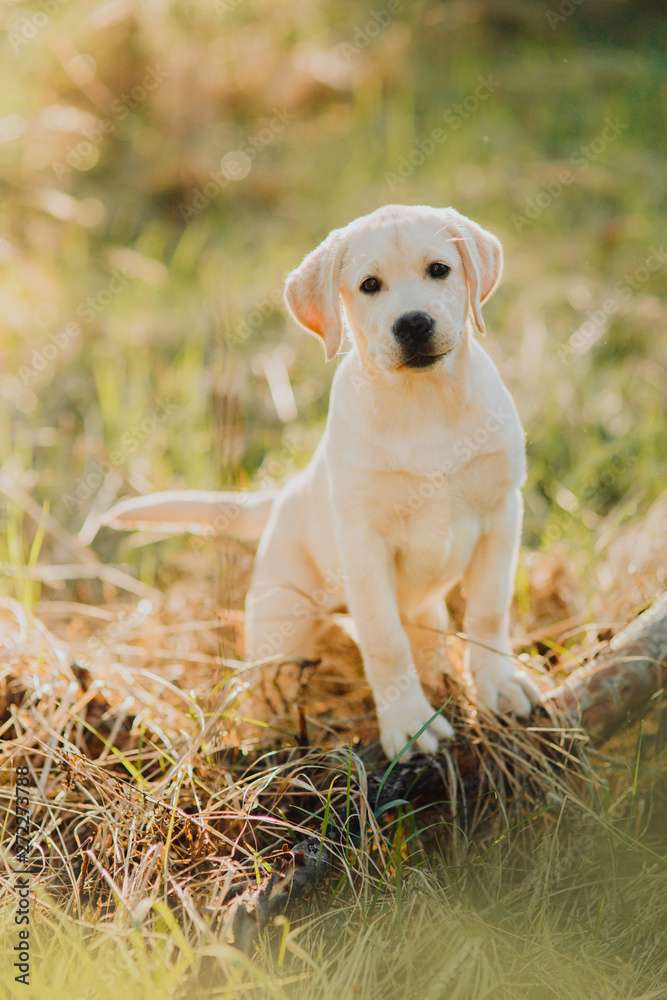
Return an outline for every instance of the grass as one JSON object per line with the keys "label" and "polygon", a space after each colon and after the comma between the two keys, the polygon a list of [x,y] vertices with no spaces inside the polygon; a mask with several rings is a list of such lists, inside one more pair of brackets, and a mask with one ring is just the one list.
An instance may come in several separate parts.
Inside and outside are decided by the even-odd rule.
{"label": "grass", "polygon": [[77,997],[111,998],[121,985],[128,997],[181,996],[232,997],[255,994],[270,997],[441,997],[615,997],[664,997],[665,863],[657,852],[664,852],[664,811],[647,822],[636,797],[630,805],[614,798],[587,817],[568,799],[528,818],[507,837],[471,846],[444,862],[432,851],[406,849],[399,892],[389,883],[366,879],[356,902],[342,884],[334,906],[308,908],[306,919],[280,922],[272,934],[262,939],[255,959],[247,958],[206,927],[184,938],[169,910],[157,900],[137,907],[135,913],[107,927],[93,910],[74,920],[48,899],[43,899],[35,929],[35,995],[70,996],[76,968]]}
{"label": "grass", "polygon": [[[242,777],[221,764],[220,711],[238,657],[240,614],[252,556],[240,545],[104,533],[91,541],[90,515],[123,494],[171,486],[214,487],[281,481],[310,456],[325,419],[329,380],[319,347],[288,323],[280,298],[283,275],[331,228],[387,201],[453,204],[502,236],[507,260],[504,284],[487,308],[488,343],[516,399],[527,429],[529,460],[524,543],[515,610],[517,649],[545,670],[562,675],[665,586],[664,426],[665,422],[664,114],[665,28],[654,5],[588,3],[551,28],[557,5],[337,4],[312,0],[295,10],[266,2],[89,4],[3,6],[0,237],[0,638],[4,643],[0,728],[5,763],[25,755],[50,795],[38,818],[49,856],[49,877],[35,886],[33,995],[106,997],[123,985],[127,995],[441,997],[660,997],[665,995],[665,783],[660,713],[594,761],[595,788],[542,789],[460,843],[399,808],[381,815],[369,852],[349,844],[331,906],[311,904],[263,939],[253,960],[226,945],[213,919],[227,880],[257,879],[283,848],[273,826],[285,805],[283,841],[294,843],[301,821],[322,835],[332,814],[364,802],[348,761],[321,755],[309,814],[295,815],[304,770],[261,766]],[[353,653],[338,636],[310,730],[317,743],[333,742],[342,717],[363,740],[373,735],[370,707]],[[219,838],[193,853],[191,827],[204,817]],[[127,809],[145,794],[165,800],[164,810]],[[247,796],[261,804],[266,821],[247,818]],[[296,406],[277,405],[271,377],[286,391]],[[79,891],[85,849],[93,858]]]}

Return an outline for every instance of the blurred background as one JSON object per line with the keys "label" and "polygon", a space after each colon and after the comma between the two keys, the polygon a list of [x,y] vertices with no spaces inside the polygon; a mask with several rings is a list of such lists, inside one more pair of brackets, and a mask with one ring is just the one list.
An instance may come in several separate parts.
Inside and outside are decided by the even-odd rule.
{"label": "blurred background", "polygon": [[[280,300],[284,274],[331,229],[388,201],[453,205],[499,234],[506,248],[505,282],[488,307],[488,345],[512,390],[527,428],[529,457],[525,541],[528,549],[564,553],[584,603],[606,586],[601,563],[625,523],[645,515],[664,487],[666,458],[665,151],[667,27],[658,2],[390,0],[345,4],[316,0],[279,4],[253,0],[169,0],[25,3],[8,0],[2,5],[0,265],[0,455],[3,498],[0,560],[9,574],[1,586],[26,596],[26,583],[9,569],[46,558],[63,563],[92,536],[91,515],[119,496],[171,486],[212,487],[280,481],[307,460],[322,429],[333,365],[325,366],[319,346],[290,322]],[[126,565],[147,584],[163,583],[176,559],[195,558],[187,539],[156,545],[106,532],[95,541],[99,556]],[[78,596],[98,597],[88,582]]]}

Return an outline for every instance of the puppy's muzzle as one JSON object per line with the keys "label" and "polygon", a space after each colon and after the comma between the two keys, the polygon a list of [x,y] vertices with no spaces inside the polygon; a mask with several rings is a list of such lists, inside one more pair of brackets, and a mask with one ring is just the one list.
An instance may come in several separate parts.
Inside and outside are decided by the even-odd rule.
{"label": "puppy's muzzle", "polygon": [[443,355],[434,351],[432,341],[435,330],[435,321],[429,314],[422,311],[411,311],[401,315],[394,323],[392,329],[394,337],[401,347],[402,357],[401,367],[421,368],[430,367]]}

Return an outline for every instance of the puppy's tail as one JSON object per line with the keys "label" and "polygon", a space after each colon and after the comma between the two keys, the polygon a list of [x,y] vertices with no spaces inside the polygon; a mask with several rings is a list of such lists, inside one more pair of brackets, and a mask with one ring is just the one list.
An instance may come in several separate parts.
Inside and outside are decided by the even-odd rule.
{"label": "puppy's tail", "polygon": [[253,541],[259,539],[271,512],[277,491],[268,490],[255,492],[181,491],[167,491],[124,500],[115,505],[99,519],[99,524],[122,530],[141,529],[171,534],[186,532],[209,535],[229,535],[244,540]]}

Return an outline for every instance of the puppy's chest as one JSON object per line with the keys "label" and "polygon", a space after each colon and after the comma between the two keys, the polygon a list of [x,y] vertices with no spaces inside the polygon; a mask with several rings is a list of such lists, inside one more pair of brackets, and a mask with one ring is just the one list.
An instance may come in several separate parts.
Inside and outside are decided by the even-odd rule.
{"label": "puppy's chest", "polygon": [[502,504],[510,489],[521,484],[522,464],[505,450],[478,455],[458,468],[444,466],[425,473],[380,471],[374,474],[374,487],[370,493],[377,498],[377,513],[382,529],[391,533],[421,533],[430,528],[440,531],[457,526],[457,522],[471,518],[482,520]]}
{"label": "puppy's chest", "polygon": [[425,509],[423,517],[415,517],[404,522],[403,529],[396,532],[392,542],[399,594],[409,598],[413,597],[419,602],[430,594],[438,592],[448,587],[462,576],[471,557],[481,532],[481,519],[474,514],[460,511],[455,519],[444,516],[442,510],[437,508]]}
{"label": "puppy's chest", "polygon": [[394,551],[400,587],[425,591],[461,577],[489,517],[499,506],[517,479],[507,452],[493,454],[479,456],[454,473],[442,471],[427,475],[385,474],[377,492],[383,499],[378,506],[378,526]]}

